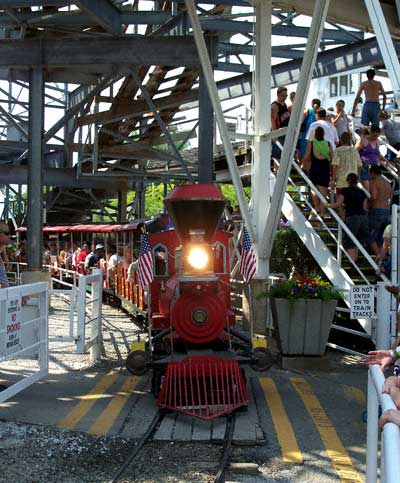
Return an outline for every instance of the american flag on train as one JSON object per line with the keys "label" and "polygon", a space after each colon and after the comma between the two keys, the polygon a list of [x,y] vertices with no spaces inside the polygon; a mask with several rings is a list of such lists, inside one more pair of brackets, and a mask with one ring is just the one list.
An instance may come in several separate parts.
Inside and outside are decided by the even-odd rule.
{"label": "american flag on train", "polygon": [[243,235],[241,256],[239,270],[243,277],[246,282],[250,283],[255,274],[256,270],[256,259],[252,242],[251,241],[250,236],[245,226],[243,228]]}
{"label": "american flag on train", "polygon": [[139,285],[143,288],[152,282],[154,278],[153,271],[154,273],[154,265],[153,256],[150,244],[148,238],[146,234],[142,234],[141,237],[140,249],[138,261],[138,266],[137,273]]}

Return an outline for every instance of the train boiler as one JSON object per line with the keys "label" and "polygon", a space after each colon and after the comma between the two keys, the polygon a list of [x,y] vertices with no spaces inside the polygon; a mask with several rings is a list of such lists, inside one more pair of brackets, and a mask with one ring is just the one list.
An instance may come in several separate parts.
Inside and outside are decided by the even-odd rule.
{"label": "train boiler", "polygon": [[217,230],[217,226],[223,212],[226,201],[219,189],[212,184],[178,185],[164,201],[175,229],[149,235],[154,257],[155,277],[150,287],[151,299],[151,335],[144,352],[136,350],[128,354],[127,368],[135,374],[143,373],[145,366],[152,369],[152,389],[160,407],[188,414],[205,419],[211,419],[248,405],[249,398],[242,364],[256,361],[251,346],[251,340],[235,327],[235,315],[231,305],[229,275],[229,233]]}

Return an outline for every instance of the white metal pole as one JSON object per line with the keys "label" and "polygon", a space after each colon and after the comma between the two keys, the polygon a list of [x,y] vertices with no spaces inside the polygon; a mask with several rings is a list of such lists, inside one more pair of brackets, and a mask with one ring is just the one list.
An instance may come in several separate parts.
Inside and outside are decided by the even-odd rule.
{"label": "white metal pole", "polygon": [[367,413],[367,445],[366,466],[367,464],[366,473],[366,483],[376,483],[378,458],[377,454],[378,450],[378,398],[371,373],[368,370],[368,390]]}
{"label": "white metal pole", "polygon": [[77,353],[84,353],[85,339],[85,324],[86,314],[85,310],[86,302],[86,276],[80,276],[78,283],[78,294],[77,317],[77,350],[76,348]]}
{"label": "white metal pole", "polygon": [[381,54],[391,82],[393,91],[396,98],[399,99],[400,93],[400,63],[387,24],[382,8],[380,0],[365,0],[365,4],[373,27]]}
{"label": "white metal pole", "polygon": [[251,219],[248,205],[243,188],[238,167],[236,161],[224,115],[218,95],[218,90],[215,81],[206,45],[196,11],[194,0],[185,0],[186,8],[192,24],[194,37],[204,76],[207,86],[218,126],[223,143],[227,161],[232,179],[235,188],[242,217],[253,241],[257,240],[256,234]]}
{"label": "white metal pole", "polygon": [[[261,240],[266,224],[267,215],[270,208],[270,183],[271,171],[270,167],[271,151],[271,139],[262,136],[271,131],[271,65],[270,61],[272,54],[271,42],[272,28],[271,20],[272,12],[272,0],[258,0],[256,4],[256,52],[254,82],[254,158],[254,170],[252,177],[253,218],[258,240]],[[258,242],[255,246],[257,253],[257,270],[256,277],[266,279],[269,274],[269,259],[258,252]]]}
{"label": "white metal pole", "polygon": [[377,349],[386,349],[390,348],[391,336],[390,309],[390,296],[389,292],[385,288],[385,282],[377,282],[377,294],[376,296],[377,304],[376,311],[377,319],[376,346]]}
{"label": "white metal pole", "polygon": [[296,96],[288,127],[275,186],[271,202],[271,207],[267,219],[264,232],[261,240],[259,251],[269,258],[271,254],[275,234],[279,221],[282,206],[292,162],[294,155],[305,105],[312,77],[324,24],[327,14],[330,0],[321,0],[315,2],[309,34],[300,73]]}
{"label": "white metal pole", "polygon": [[92,274],[96,276],[96,280],[92,282],[92,309],[90,329],[91,333],[91,339],[96,337],[96,341],[90,348],[90,361],[93,362],[97,361],[101,357],[102,341],[102,297],[103,275],[103,271],[100,269],[93,269]]}

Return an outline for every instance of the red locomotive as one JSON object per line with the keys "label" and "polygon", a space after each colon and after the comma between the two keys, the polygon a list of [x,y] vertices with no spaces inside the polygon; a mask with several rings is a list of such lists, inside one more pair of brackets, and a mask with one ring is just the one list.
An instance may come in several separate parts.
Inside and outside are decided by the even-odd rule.
{"label": "red locomotive", "polygon": [[224,209],[226,201],[219,189],[211,184],[177,186],[165,200],[168,212],[175,229],[149,235],[154,257],[154,280],[150,286],[151,305],[150,322],[150,338],[145,351],[134,350],[128,355],[127,368],[135,374],[143,374],[147,366],[153,370],[152,389],[160,407],[170,409],[206,419],[211,419],[230,412],[248,404],[249,398],[244,373],[239,363],[260,362],[251,351],[251,340],[235,327],[235,315],[231,306],[229,272],[229,233],[216,229]]}

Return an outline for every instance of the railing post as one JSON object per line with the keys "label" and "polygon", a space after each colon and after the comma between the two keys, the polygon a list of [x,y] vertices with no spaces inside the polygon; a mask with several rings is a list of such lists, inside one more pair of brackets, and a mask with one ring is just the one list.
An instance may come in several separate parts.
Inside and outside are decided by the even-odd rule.
{"label": "railing post", "polygon": [[372,377],[370,371],[368,371],[368,392],[367,415],[367,435],[366,476],[366,483],[376,483],[377,479],[378,449],[378,398]]}
{"label": "railing post", "polygon": [[92,307],[91,322],[90,326],[91,338],[96,337],[97,339],[96,343],[90,347],[90,361],[94,362],[99,359],[101,355],[102,341],[102,295],[103,273],[102,269],[94,269],[92,272],[93,275],[96,275],[97,279],[92,284],[92,301],[93,299]]}
{"label": "railing post", "polygon": [[342,244],[343,232],[342,227],[339,222],[338,227],[338,236],[337,255],[337,262],[340,268],[342,265]]}
{"label": "railing post", "polygon": [[390,295],[385,288],[385,282],[377,282],[376,307],[376,314],[377,318],[376,331],[376,349],[386,349],[390,348],[391,338],[391,331],[390,308]]}
{"label": "railing post", "polygon": [[77,353],[84,353],[85,341],[85,336],[86,306],[86,276],[80,276],[78,283],[78,294],[77,317]]}

